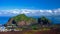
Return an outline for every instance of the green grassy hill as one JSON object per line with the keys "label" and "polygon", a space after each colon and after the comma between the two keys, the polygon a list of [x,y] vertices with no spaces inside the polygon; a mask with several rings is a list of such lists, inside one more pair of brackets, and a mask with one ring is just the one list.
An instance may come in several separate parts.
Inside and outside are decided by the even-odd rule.
{"label": "green grassy hill", "polygon": [[28,17],[24,14],[19,14],[21,15],[16,15],[18,16],[13,17],[16,22],[24,20],[25,21],[30,21],[28,20],[32,21],[31,20],[33,21],[37,19],[30,17]]}
{"label": "green grassy hill", "polygon": [[8,23],[11,24],[9,23],[13,24],[11,23],[16,22],[16,24],[18,24],[22,23],[22,21],[27,24],[37,23],[37,19],[31,17],[27,17],[25,14],[20,14],[18,15],[11,18],[13,19],[10,19]]}

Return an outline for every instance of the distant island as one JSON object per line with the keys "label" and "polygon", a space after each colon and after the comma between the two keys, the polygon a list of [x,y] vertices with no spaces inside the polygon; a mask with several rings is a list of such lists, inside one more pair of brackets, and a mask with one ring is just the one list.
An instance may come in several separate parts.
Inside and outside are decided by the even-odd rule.
{"label": "distant island", "polygon": [[[55,33],[60,31],[60,25],[54,24],[52,24],[52,21],[44,16],[38,17],[40,18],[29,17],[24,14],[19,14],[19,15],[11,17],[6,24],[2,25],[4,26],[4,29],[0,31],[0,32],[4,31],[2,32],[12,32],[10,31],[15,32],[26,32],[27,33],[31,31],[32,32],[38,32],[36,33],[41,32],[44,31],[42,32],[46,32],[49,31],[47,32],[55,31],[57,31],[53,33]],[[2,26],[1,29],[3,28]]]}
{"label": "distant island", "polygon": [[[14,24],[19,26],[24,26],[24,25],[31,25],[31,24],[39,23],[42,24],[43,23],[43,24],[48,24],[48,23],[50,24],[51,23],[51,20],[47,19],[46,17],[43,16],[41,18],[33,18],[33,17],[28,17],[28,16],[26,16],[25,14],[20,14],[20,15],[15,16],[9,19],[7,25]],[[42,22],[42,23],[41,23]]]}
{"label": "distant island", "polygon": [[45,27],[49,27],[50,24],[51,26],[52,21],[43,16],[39,18],[37,18],[29,17],[24,14],[20,14],[18,15],[13,17],[8,20],[7,24],[5,24],[3,25],[7,28],[6,29],[10,30],[8,29],[15,29],[22,30],[20,29],[25,30],[38,30],[42,27],[44,26]]}
{"label": "distant island", "polygon": [[8,23],[7,24],[7,25],[14,24],[15,24],[19,26],[29,25],[35,23],[37,23],[37,19],[31,17],[27,17],[25,14],[22,14],[15,16],[9,19]]}

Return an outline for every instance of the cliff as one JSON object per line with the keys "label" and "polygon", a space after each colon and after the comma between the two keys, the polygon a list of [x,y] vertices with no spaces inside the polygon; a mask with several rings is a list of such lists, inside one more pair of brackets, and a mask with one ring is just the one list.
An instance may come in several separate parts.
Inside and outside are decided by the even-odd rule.
{"label": "cliff", "polygon": [[23,26],[28,25],[35,23],[37,23],[37,19],[31,17],[27,17],[25,14],[21,14],[16,16],[15,16],[9,19],[8,24],[7,22],[8,25],[13,24],[15,24],[19,26]]}

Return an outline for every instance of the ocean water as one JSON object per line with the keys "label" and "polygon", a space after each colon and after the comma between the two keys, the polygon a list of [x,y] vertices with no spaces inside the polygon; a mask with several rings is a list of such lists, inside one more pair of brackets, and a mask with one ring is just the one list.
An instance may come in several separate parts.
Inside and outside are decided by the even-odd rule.
{"label": "ocean water", "polygon": [[[60,16],[46,16],[47,18],[51,20],[53,24],[60,24]],[[1,17],[3,16],[0,16],[0,24],[6,24],[11,17],[5,16]],[[37,18],[39,17],[34,16]]]}
{"label": "ocean water", "polygon": [[[44,16],[53,22],[51,23],[53,24],[60,24],[60,16]],[[34,16],[36,17],[32,16],[35,18],[40,18],[38,17]],[[41,16],[40,15],[40,17],[41,17]]]}
{"label": "ocean water", "polygon": [[47,18],[51,20],[53,24],[60,24],[60,16],[47,16]]}
{"label": "ocean water", "polygon": [[8,21],[10,17],[6,16],[0,16],[0,24],[6,24]]}

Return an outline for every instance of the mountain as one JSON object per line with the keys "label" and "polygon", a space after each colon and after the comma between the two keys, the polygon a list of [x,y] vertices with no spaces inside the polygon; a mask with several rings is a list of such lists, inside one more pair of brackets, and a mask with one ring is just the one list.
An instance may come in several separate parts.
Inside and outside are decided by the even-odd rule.
{"label": "mountain", "polygon": [[15,24],[19,26],[29,25],[35,23],[37,23],[37,19],[31,17],[27,17],[25,14],[21,14],[16,16],[15,16],[9,19],[7,24],[10,25],[11,24]]}

